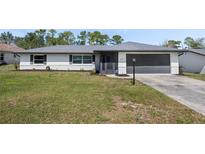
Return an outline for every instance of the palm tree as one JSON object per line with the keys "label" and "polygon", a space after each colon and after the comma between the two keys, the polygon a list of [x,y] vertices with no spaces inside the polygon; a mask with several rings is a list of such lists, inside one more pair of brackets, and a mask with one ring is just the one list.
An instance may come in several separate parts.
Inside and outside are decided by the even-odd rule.
{"label": "palm tree", "polygon": [[205,48],[205,46],[204,42],[205,38],[200,38],[194,39],[191,37],[187,37],[186,39],[185,37],[184,44],[185,44],[189,47],[187,48],[191,48],[198,49]]}
{"label": "palm tree", "polygon": [[181,47],[181,41],[173,40],[167,40],[169,41],[165,41],[162,45],[162,46],[167,47],[173,48],[177,48]]}

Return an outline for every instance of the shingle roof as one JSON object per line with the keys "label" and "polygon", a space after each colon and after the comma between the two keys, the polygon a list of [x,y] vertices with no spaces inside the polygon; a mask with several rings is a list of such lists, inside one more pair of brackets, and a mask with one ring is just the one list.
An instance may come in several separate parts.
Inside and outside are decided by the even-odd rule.
{"label": "shingle roof", "polygon": [[95,45],[55,45],[57,46],[53,46],[38,48],[30,49],[25,51],[25,53],[93,53],[94,50],[100,50],[104,49],[109,48],[109,46]]}
{"label": "shingle roof", "polygon": [[189,49],[189,51],[197,54],[204,55],[205,57],[205,49]]}
{"label": "shingle roof", "polygon": [[1,44],[0,45],[0,51],[3,52],[18,52],[23,51],[25,50],[15,45]]}
{"label": "shingle roof", "polygon": [[103,52],[116,51],[116,52],[119,51],[165,51],[163,52],[169,51],[178,52],[183,51],[178,49],[165,47],[158,46],[145,44],[133,42],[127,42],[117,45],[110,46],[106,45],[60,45],[45,47],[32,49],[26,50],[23,52],[21,53],[91,53],[103,51]]}
{"label": "shingle roof", "polygon": [[[177,52],[182,51],[180,49],[165,47],[155,45],[151,45],[142,43],[134,42],[126,42],[124,43],[110,47],[108,50],[115,51],[115,50],[118,51],[175,51]],[[105,51],[108,49],[104,49]]]}

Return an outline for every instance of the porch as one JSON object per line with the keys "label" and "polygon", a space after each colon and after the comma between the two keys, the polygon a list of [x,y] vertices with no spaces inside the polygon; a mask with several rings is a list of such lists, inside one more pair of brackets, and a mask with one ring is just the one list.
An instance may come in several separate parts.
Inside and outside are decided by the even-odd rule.
{"label": "porch", "polygon": [[99,59],[99,66],[95,68],[100,72],[98,73],[105,74],[116,74],[118,69],[118,54],[117,52],[113,52],[105,53],[107,52],[102,52],[101,54],[100,52]]}

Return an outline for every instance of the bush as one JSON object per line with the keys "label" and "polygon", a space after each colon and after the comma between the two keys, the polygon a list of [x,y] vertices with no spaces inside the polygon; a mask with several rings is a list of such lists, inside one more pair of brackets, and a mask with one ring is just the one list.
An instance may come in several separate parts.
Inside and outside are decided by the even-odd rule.
{"label": "bush", "polygon": [[91,71],[90,74],[91,75],[96,75],[96,73],[95,69]]}
{"label": "bush", "polygon": [[19,70],[19,64],[14,64],[14,68],[15,70]]}
{"label": "bush", "polygon": [[47,66],[46,69],[48,71],[52,70],[51,69],[50,66]]}
{"label": "bush", "polygon": [[179,74],[182,75],[183,75],[184,71],[182,66],[180,66],[179,69]]}

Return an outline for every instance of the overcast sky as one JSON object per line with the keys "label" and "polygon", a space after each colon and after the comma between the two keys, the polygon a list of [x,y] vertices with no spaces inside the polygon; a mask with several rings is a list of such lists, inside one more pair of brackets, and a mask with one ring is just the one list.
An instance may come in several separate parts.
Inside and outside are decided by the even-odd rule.
{"label": "overcast sky", "polygon": [[[185,37],[190,36],[194,38],[196,38],[205,37],[205,29],[176,29],[178,30],[172,29],[94,29],[100,31],[102,31],[101,32],[109,35],[110,36],[117,34],[121,35],[124,39],[126,41],[134,41],[143,43],[154,44],[158,45],[163,43],[165,39],[166,40],[173,39],[183,41]],[[29,29],[1,29],[0,32],[9,31],[13,33],[13,35],[18,36],[24,36],[27,32],[31,32],[35,30]],[[69,31],[72,31],[75,35],[80,34],[78,33],[84,29],[69,29]],[[66,30],[68,29],[59,29],[56,31],[61,32]],[[95,31],[92,29],[85,29],[88,31]]]}

